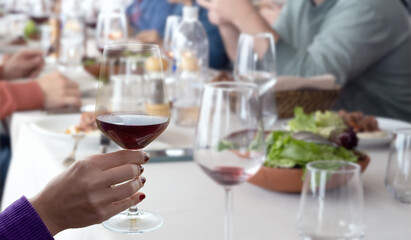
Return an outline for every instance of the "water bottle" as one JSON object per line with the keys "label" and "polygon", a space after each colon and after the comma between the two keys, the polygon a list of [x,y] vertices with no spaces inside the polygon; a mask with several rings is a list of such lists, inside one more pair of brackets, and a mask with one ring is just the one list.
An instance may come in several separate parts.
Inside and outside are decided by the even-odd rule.
{"label": "water bottle", "polygon": [[208,65],[209,46],[207,34],[204,28],[198,19],[199,11],[198,7],[194,6],[185,6],[183,9],[183,18],[178,27],[173,37],[172,45],[173,51],[176,61],[176,66],[175,99],[173,103],[174,118],[177,124],[183,126],[195,126],[197,119],[201,96],[200,95],[206,80]]}

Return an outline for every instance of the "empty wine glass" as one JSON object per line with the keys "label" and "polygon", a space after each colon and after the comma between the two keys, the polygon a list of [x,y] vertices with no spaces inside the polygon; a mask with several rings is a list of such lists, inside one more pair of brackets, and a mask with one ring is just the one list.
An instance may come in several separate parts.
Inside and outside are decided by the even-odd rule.
{"label": "empty wine glass", "polygon": [[391,194],[394,198],[403,203],[411,204],[411,129],[398,129],[394,131],[396,135],[395,139],[392,143],[386,172],[385,181],[385,185],[387,189]]}
{"label": "empty wine glass", "polygon": [[98,50],[102,53],[103,49],[106,44],[117,44],[126,43],[128,37],[127,28],[127,24],[125,12],[122,9],[116,8],[114,9],[106,9],[101,11],[98,16],[96,34],[96,42]]}
{"label": "empty wine glass", "polygon": [[172,47],[172,43],[174,35],[175,32],[181,20],[181,17],[174,15],[172,15],[167,17],[165,31],[164,35],[163,48],[165,54],[170,60],[174,61],[174,56]]}
{"label": "empty wine glass", "polygon": [[[104,47],[103,58],[101,65],[95,112],[97,125],[101,132],[122,148],[127,150],[140,151],[158,137],[168,126],[170,115],[170,107],[165,89],[163,71],[160,50],[157,45],[139,44],[109,44]],[[123,233],[141,233],[156,230],[163,224],[164,220],[160,215],[146,211],[139,211],[136,205],[111,218],[103,223],[106,228],[113,231]]]}
{"label": "empty wine glass", "polygon": [[174,34],[181,20],[181,17],[173,15],[172,16],[168,16],[166,22],[165,33],[163,43],[163,51],[170,65],[168,70],[165,69],[166,73],[166,80],[167,88],[169,92],[170,101],[174,101],[175,97],[175,88],[178,86],[175,86],[176,82],[175,72],[177,68],[176,64],[176,60],[174,55],[173,52],[172,44]]}
{"label": "empty wine glass", "polygon": [[275,99],[273,91],[276,80],[276,64],[274,40],[272,34],[268,33],[262,33],[255,35],[251,35],[242,33],[239,38],[236,59],[234,67],[234,76],[238,81],[252,82],[258,85],[258,89],[261,103],[265,129],[273,129],[275,121],[277,120],[277,115]]}
{"label": "empty wine glass", "polygon": [[230,240],[233,238],[232,231],[232,188],[236,185],[243,183],[257,172],[263,163],[265,158],[265,150],[264,133],[259,101],[257,86],[255,84],[236,82],[221,82],[215,83],[207,84],[204,89],[196,132],[194,154],[194,159],[204,172],[216,182],[224,187],[226,194],[226,206],[225,239]]}
{"label": "empty wine glass", "polygon": [[334,160],[332,161],[318,161],[307,163],[297,222],[298,233],[306,240],[359,240],[364,237],[366,228],[364,217],[364,211],[363,190],[360,172],[361,167],[355,163]]}

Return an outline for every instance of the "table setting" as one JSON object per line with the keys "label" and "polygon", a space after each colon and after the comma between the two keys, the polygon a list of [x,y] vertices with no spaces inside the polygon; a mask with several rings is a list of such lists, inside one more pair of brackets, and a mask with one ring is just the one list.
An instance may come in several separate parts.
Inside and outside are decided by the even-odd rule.
{"label": "table setting", "polygon": [[[14,112],[9,119],[9,133],[12,144],[12,155],[0,207],[2,211],[24,194],[28,199],[39,193],[49,181],[90,155],[103,154],[122,150],[147,152],[152,157],[144,167],[144,175],[147,180],[142,190],[147,197],[144,201],[98,224],[82,228],[64,230],[53,237],[57,240],[124,239],[199,239],[306,239],[406,239],[410,238],[411,194],[411,123],[390,118],[331,110],[340,90],[333,75],[323,75],[306,78],[290,76],[277,76],[274,38],[265,32],[254,36],[241,33],[233,73],[225,71],[223,79],[215,80],[221,72],[207,67],[208,57],[202,56],[206,50],[204,42],[183,45],[184,32],[180,28],[198,16],[198,10],[193,7],[186,10],[183,19],[171,18],[166,25],[167,41],[163,48],[155,44],[142,44],[129,37],[124,13],[116,10],[92,15],[96,23],[93,33],[71,26],[63,34],[63,54],[56,58],[49,57],[40,76],[56,70],[79,85],[82,106]],[[80,32],[97,39],[87,41],[86,47],[94,46],[95,55],[87,59],[82,38],[79,45],[74,40]],[[180,35],[173,39],[173,31]],[[327,99],[316,104],[317,99]]]}

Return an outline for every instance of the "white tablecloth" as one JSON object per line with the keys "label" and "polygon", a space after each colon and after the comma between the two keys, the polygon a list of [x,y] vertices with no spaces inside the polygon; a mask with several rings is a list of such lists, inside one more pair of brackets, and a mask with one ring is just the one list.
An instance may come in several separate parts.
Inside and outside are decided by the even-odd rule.
{"label": "white tablecloth", "polygon": [[[224,231],[224,190],[205,175],[193,161],[176,161],[163,163],[150,163],[146,166],[144,174],[147,178],[147,182],[142,191],[146,193],[147,197],[140,205],[141,209],[151,210],[163,216],[166,220],[165,225],[158,230],[141,236],[117,234],[109,231],[100,225],[96,225],[81,229],[73,229],[62,232],[55,237],[59,240],[69,240],[142,239],[149,240],[166,239],[197,240],[222,239]],[[12,120],[13,156],[8,175],[2,205],[3,209],[24,194],[28,197],[35,195],[53,177],[65,169],[62,164],[63,159],[70,153],[73,142],[69,140],[55,139],[39,133],[32,129],[30,123],[34,119],[41,119],[47,116],[40,112],[14,113]],[[234,221],[235,239],[300,239],[295,226],[297,212],[299,201],[299,195],[278,193],[265,190],[250,184],[246,183],[234,189]],[[394,200],[385,189],[383,181],[388,155],[388,146],[365,150],[372,160],[363,176],[365,199],[365,212],[367,220],[367,231],[365,239],[380,240],[403,240],[411,238],[411,205],[402,204]],[[189,129],[179,129],[171,125],[163,138],[172,143],[179,143],[181,147],[192,142],[194,131]],[[99,153],[98,141],[80,144],[78,151],[78,157]],[[116,149],[111,145],[111,151]]]}

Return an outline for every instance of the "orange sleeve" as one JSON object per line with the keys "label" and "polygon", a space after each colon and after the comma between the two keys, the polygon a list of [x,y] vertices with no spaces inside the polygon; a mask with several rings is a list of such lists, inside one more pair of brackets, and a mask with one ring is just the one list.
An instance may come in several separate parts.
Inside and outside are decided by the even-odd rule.
{"label": "orange sleeve", "polygon": [[13,83],[2,81],[0,81],[0,119],[4,118],[16,111],[39,109],[43,108],[44,102],[44,95],[40,87],[37,82],[33,81],[22,83]]}

